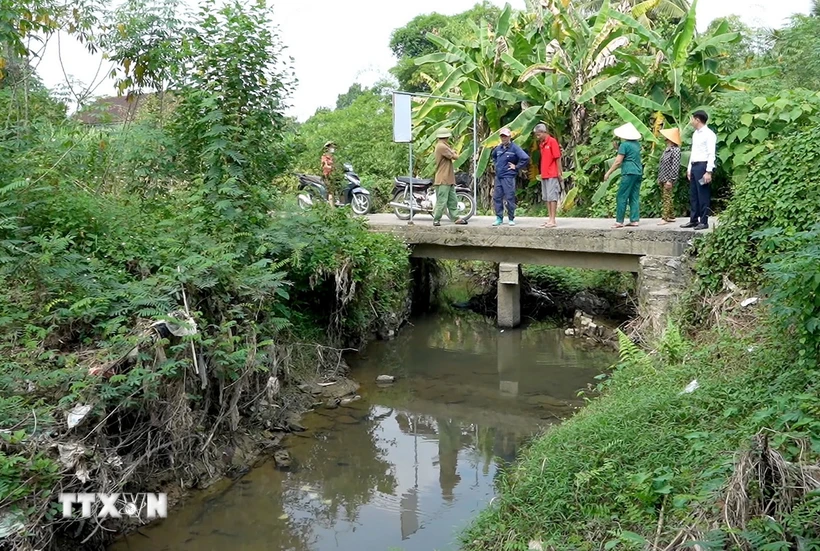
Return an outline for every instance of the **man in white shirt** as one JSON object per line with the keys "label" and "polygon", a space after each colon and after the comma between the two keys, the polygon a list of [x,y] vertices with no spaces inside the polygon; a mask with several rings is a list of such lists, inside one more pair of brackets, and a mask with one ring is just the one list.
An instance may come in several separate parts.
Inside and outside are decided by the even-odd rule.
{"label": "man in white shirt", "polygon": [[698,230],[704,230],[708,228],[708,217],[711,200],[711,182],[716,160],[716,135],[706,124],[709,116],[703,111],[695,111],[690,122],[695,129],[692,139],[692,149],[687,172],[687,176],[690,182],[690,222],[680,227]]}

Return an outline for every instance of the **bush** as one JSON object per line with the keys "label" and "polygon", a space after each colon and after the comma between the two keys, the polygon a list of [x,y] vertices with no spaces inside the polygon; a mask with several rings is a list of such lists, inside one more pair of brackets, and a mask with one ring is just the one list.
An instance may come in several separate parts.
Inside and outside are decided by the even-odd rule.
{"label": "bush", "polygon": [[764,267],[769,284],[766,289],[773,312],[785,330],[795,332],[802,363],[816,367],[820,354],[820,223],[816,223],[811,230],[798,233],[793,236],[785,236],[783,231],[779,229],[762,232],[757,236],[772,244],[771,247],[786,251]]}
{"label": "bush", "polygon": [[767,263],[778,253],[785,242],[764,241],[753,238],[753,233],[769,228],[781,228],[787,237],[808,229],[820,218],[820,149],[816,146],[820,138],[820,125],[802,133],[789,135],[777,141],[770,150],[754,160],[748,177],[737,183],[732,201],[721,215],[718,227],[707,237],[699,254],[696,268],[707,288],[719,289],[724,274],[737,283],[748,284],[761,284],[762,266]]}

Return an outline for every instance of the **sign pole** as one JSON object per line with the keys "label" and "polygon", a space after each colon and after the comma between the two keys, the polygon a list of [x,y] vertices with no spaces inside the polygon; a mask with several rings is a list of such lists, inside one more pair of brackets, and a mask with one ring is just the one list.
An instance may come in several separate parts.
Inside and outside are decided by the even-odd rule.
{"label": "sign pole", "polygon": [[409,196],[408,198],[410,210],[410,217],[407,225],[414,225],[414,210],[413,205],[414,201],[413,182],[414,178],[413,173],[413,153],[412,140],[409,144],[409,171],[410,179],[409,188]]}

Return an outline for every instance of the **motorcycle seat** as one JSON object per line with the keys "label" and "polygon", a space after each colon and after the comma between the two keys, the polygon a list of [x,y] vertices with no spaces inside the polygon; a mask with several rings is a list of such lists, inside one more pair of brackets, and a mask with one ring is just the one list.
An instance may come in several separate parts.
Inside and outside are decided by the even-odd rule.
{"label": "motorcycle seat", "polygon": [[324,184],[324,182],[321,177],[311,175],[301,174],[299,176],[300,179],[308,180],[307,181],[315,183],[322,185]]}
{"label": "motorcycle seat", "polygon": [[[426,179],[412,178],[412,185],[417,186],[428,186],[433,184],[433,179]],[[406,184],[411,184],[411,178],[402,176],[396,178],[397,181]]]}

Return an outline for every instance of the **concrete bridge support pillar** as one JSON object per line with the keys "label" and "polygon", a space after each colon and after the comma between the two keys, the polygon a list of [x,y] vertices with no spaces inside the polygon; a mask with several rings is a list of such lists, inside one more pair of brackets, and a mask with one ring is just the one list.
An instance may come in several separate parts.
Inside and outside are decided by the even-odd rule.
{"label": "concrete bridge support pillar", "polygon": [[501,263],[499,266],[498,289],[497,320],[498,326],[502,328],[513,328],[519,326],[521,322],[521,306],[520,299],[521,289],[519,271],[519,265],[511,263]]}
{"label": "concrete bridge support pillar", "polygon": [[665,328],[667,315],[680,295],[686,287],[690,273],[689,267],[683,264],[681,257],[665,256],[651,256],[647,255],[640,258],[637,286],[638,294],[638,309],[642,327],[642,332],[649,334],[661,334]]}

